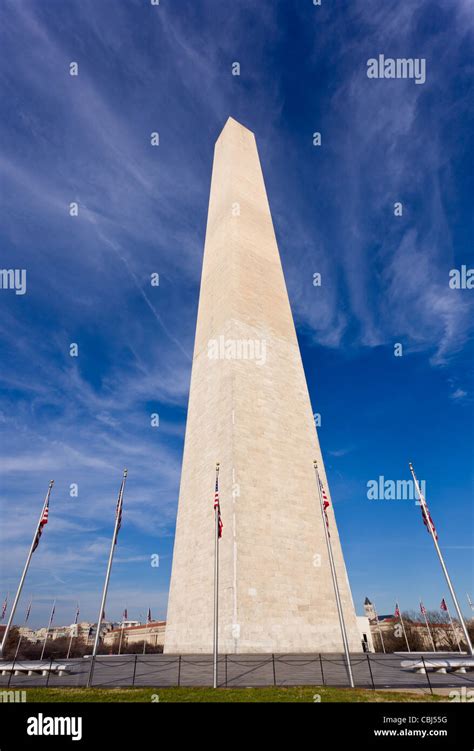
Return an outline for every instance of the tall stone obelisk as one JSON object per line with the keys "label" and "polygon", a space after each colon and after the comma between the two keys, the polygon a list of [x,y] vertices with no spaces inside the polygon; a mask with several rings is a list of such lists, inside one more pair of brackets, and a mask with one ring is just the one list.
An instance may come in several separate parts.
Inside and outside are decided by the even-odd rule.
{"label": "tall stone obelisk", "polygon": [[[219,648],[221,653],[273,652],[277,653],[333,651],[342,652],[342,641],[312,461],[317,458],[323,481],[328,488],[254,135],[230,117],[216,144],[215,149],[185,441],[165,641],[166,653],[211,653],[213,641],[214,486],[216,461],[220,461],[220,501],[224,528],[220,543]],[[350,649],[362,651],[353,604],[331,503],[329,514],[332,541]]]}

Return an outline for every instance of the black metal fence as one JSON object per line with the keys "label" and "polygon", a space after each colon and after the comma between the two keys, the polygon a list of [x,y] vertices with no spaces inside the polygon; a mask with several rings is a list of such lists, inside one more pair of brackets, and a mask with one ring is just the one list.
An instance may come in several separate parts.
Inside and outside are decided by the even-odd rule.
{"label": "black metal fence", "polygon": [[[213,682],[213,655],[156,655],[99,656],[64,660],[53,659],[42,661],[19,660],[15,663],[0,663],[0,687],[25,688],[30,686],[109,687],[174,687],[211,686]],[[345,657],[339,654],[277,654],[251,655],[220,655],[218,663],[218,686],[225,687],[291,686],[299,685],[348,687],[349,682]],[[400,668],[402,660],[410,659],[410,655],[384,655],[378,654],[357,654],[350,656],[355,687],[372,689],[405,688],[420,688],[428,692],[440,687],[474,687],[474,673],[448,672],[444,673],[430,669],[429,662],[425,673]]]}

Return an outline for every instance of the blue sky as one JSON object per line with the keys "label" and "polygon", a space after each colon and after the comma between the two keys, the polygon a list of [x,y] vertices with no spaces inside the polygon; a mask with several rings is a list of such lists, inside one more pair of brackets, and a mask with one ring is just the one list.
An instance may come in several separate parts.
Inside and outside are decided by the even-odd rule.
{"label": "blue sky", "polygon": [[[105,614],[116,620],[126,606],[130,617],[165,617],[214,140],[230,114],[255,131],[314,411],[321,414],[320,437],[357,612],[367,594],[381,612],[391,612],[398,597],[402,609],[416,608],[419,596],[433,609],[447,593],[432,545],[413,501],[367,500],[367,482],[376,478],[409,479],[408,460],[427,483],[428,501],[465,612],[467,591],[473,593],[473,465],[472,290],[449,288],[449,270],[472,265],[473,125],[469,103],[474,24],[469,1],[322,0],[322,4],[235,0],[163,0],[156,8],[146,0],[4,0],[0,6],[1,68],[0,168],[3,210],[0,234],[3,268],[27,269],[27,294],[0,290],[1,402],[1,595],[14,592],[49,479],[55,478],[49,522],[33,560],[17,620],[33,594],[32,624],[44,624],[55,596],[58,623],[71,622],[79,599],[82,619],[96,620],[122,468],[129,467],[124,516]],[[367,79],[365,62],[376,55],[426,58],[427,81]],[[160,414],[160,428],[150,427],[150,414]],[[312,146],[313,132],[322,132],[322,146]],[[403,202],[403,217],[393,216],[396,201]],[[160,146],[151,147],[150,133],[159,132]],[[79,204],[78,217],[68,215],[71,201]],[[160,273],[160,287],[149,285],[153,272]],[[79,64],[79,76],[68,75],[72,61]],[[312,286],[315,272],[322,273],[322,287]],[[232,76],[232,62],[240,62],[241,76]],[[70,343],[78,343],[79,357],[70,357]],[[404,356],[394,357],[394,344],[402,343]],[[160,568],[151,568],[150,557],[159,554]],[[70,484],[78,483],[78,498],[70,497]]]}

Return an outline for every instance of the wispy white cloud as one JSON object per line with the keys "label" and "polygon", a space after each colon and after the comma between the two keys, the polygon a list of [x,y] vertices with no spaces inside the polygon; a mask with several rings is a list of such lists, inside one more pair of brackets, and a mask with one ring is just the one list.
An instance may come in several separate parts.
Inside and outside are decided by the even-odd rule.
{"label": "wispy white cloud", "polygon": [[460,401],[464,400],[467,396],[467,392],[460,388],[458,388],[450,394],[450,398],[455,401]]}
{"label": "wispy white cloud", "polygon": [[[412,4],[367,2],[352,4],[349,14],[365,33],[353,36],[333,64],[340,70],[340,83],[333,90],[327,110],[318,115],[317,126],[307,122],[307,140],[314,129],[323,132],[323,143],[316,158],[308,153],[308,164],[298,163],[298,173],[287,177],[300,200],[278,207],[276,221],[283,230],[282,244],[290,247],[285,268],[296,315],[301,326],[307,327],[318,343],[328,346],[375,347],[402,340],[406,351],[428,352],[433,366],[446,365],[460,350],[472,334],[472,301],[449,290],[447,273],[454,256],[451,229],[446,214],[446,123],[443,116],[430,118],[429,134],[423,122],[427,98],[445,90],[451,80],[449,74],[461,40],[470,28],[459,29],[459,39],[450,28],[424,39],[422,51],[416,51],[417,24],[428,3]],[[390,56],[422,55],[427,58],[428,78],[425,86],[415,86],[412,81],[370,81],[366,75],[366,59],[380,53]],[[317,180],[322,205],[330,207],[331,226],[318,204],[307,206],[306,186]],[[322,272],[323,286],[314,288],[310,279],[313,271]],[[328,18],[328,33],[338,33],[339,16]],[[403,217],[394,217],[394,202],[403,202]],[[320,237],[319,222],[329,233],[333,245]],[[317,48],[311,62],[317,65],[323,52]],[[324,149],[332,151],[330,162],[323,158]],[[464,9],[453,9],[453,22]],[[308,218],[312,212],[316,221],[310,224]]]}

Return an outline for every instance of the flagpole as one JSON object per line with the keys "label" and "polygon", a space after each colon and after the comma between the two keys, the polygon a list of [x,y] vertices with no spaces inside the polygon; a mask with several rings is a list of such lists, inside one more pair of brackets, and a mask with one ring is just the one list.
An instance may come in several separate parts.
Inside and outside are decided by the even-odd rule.
{"label": "flagpole", "polygon": [[30,563],[32,555],[34,551],[37,535],[44,512],[49,500],[54,481],[55,480],[51,480],[49,486],[41,512],[36,528],[20,581],[15,597],[0,647],[0,659],[3,658],[3,654],[11,626],[16,610],[26,576]]}
{"label": "flagpole", "polygon": [[122,618],[122,622],[121,627],[119,640],[118,651],[118,655],[122,654],[121,653],[121,647],[123,635],[124,623],[124,615]]}
{"label": "flagpole", "polygon": [[[217,688],[218,672],[218,596],[219,562],[219,509],[216,503],[214,508],[215,520],[215,529],[214,574],[214,623],[213,646],[213,688]],[[218,479],[220,465],[216,462],[216,487]]]}
{"label": "flagpole", "polygon": [[431,631],[429,627],[428,621],[427,619],[426,610],[421,600],[420,601],[420,609],[423,616],[425,620],[426,627],[433,647],[433,651],[436,652],[436,648]]}
{"label": "flagpole", "polygon": [[342,607],[333,555],[326,518],[322,495],[319,475],[317,461],[314,459],[314,466],[316,478],[316,483],[318,491],[323,524],[331,572],[337,607],[342,638],[346,659],[348,675],[351,687],[354,688],[354,682],[350,658],[348,641]]}
{"label": "flagpole", "polygon": [[446,607],[446,610],[454,636],[458,646],[459,651],[462,653],[462,650],[460,642],[454,627],[453,621],[449,610],[446,602],[444,599],[444,603]]}
{"label": "flagpole", "polygon": [[411,652],[404,624],[401,612],[398,601],[397,603],[397,607],[399,612],[399,617],[402,627],[407,647],[408,652]]}
{"label": "flagpole", "polygon": [[19,637],[13,660],[13,664],[16,663],[17,658],[19,651],[22,639],[22,634],[20,634]]}
{"label": "flagpole", "polygon": [[[73,636],[73,631],[71,628],[71,633],[68,650],[67,654],[66,659],[69,659],[72,644]],[[77,625],[78,618],[79,612],[79,603],[77,603],[75,619],[75,621],[74,625]]]}
{"label": "flagpole", "polygon": [[[23,636],[24,635],[20,634],[19,637],[13,661],[14,664],[16,662]],[[29,604],[24,622],[24,628],[25,626],[28,621],[30,613],[32,602],[32,597]]]}
{"label": "flagpole", "polygon": [[127,476],[127,469],[124,470],[118,500],[114,529],[109,556],[101,602],[92,654],[92,664],[97,652],[100,636],[101,626],[103,618],[108,587],[113,558],[116,542],[119,522],[121,521],[121,513],[123,502],[124,489]]}
{"label": "flagpole", "polygon": [[474,657],[474,650],[469,635],[456,595],[446,566],[436,536],[429,514],[426,503],[417,480],[413,465],[410,461],[409,466],[424,514],[427,524],[428,529],[432,537],[439,560],[448,585],[449,590],[465,637],[468,651]]}
{"label": "flagpole", "polygon": [[43,660],[43,658],[47,641],[48,636],[52,622],[54,616],[56,599],[55,601],[54,599],[53,606],[51,611],[50,618],[48,624],[41,654],[40,660]]}
{"label": "flagpole", "polygon": [[67,654],[66,659],[69,659],[72,643],[73,637],[73,629],[71,629],[71,634],[69,642],[68,650]]}
{"label": "flagpole", "polygon": [[374,602],[373,605],[376,621],[376,626],[377,626],[380,639],[382,648],[384,654],[387,654],[386,653],[382,632],[376,609]]}

